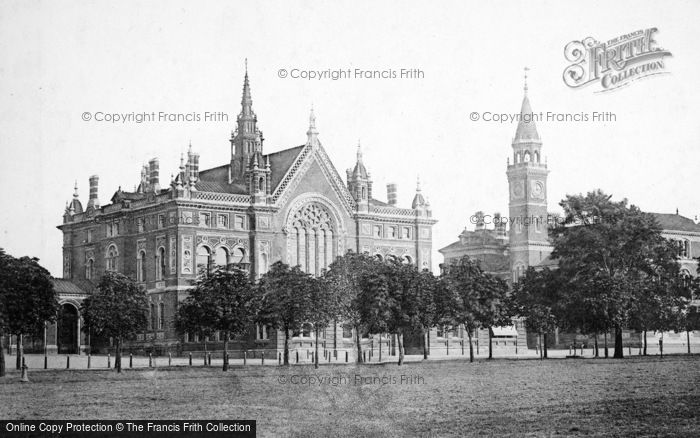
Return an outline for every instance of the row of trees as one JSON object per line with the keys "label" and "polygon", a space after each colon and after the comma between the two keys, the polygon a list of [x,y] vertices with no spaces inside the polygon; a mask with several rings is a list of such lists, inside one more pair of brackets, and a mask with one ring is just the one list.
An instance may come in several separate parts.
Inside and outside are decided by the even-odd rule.
{"label": "row of trees", "polygon": [[585,195],[568,196],[560,203],[565,213],[563,220],[549,230],[554,250],[551,256],[558,260],[558,269],[530,270],[515,286],[511,299],[512,313],[525,318],[528,329],[545,336],[556,328],[595,336],[595,350],[598,355],[598,334],[614,333],[614,358],[623,358],[622,329],[631,329],[643,332],[644,354],[646,354],[646,331],[688,331],[700,329],[697,307],[691,305],[692,296],[698,289],[698,282],[680,271],[678,248],[674,242],[663,237],[661,228],[653,215],[645,213],[625,200],[612,201],[610,196],[598,190]]}
{"label": "row of trees", "polygon": [[[357,362],[362,362],[361,334],[391,334],[397,338],[400,365],[404,360],[404,333],[422,332],[424,354],[427,358],[426,332],[432,327],[463,327],[469,339],[470,360],[474,360],[471,337],[477,329],[509,324],[515,316],[524,318],[528,329],[545,337],[557,328],[596,336],[601,333],[614,332],[616,357],[623,358],[622,331],[629,328],[644,332],[646,354],[646,331],[667,330],[687,331],[700,329],[700,315],[690,300],[700,287],[698,281],[681,275],[676,244],[664,238],[654,217],[623,201],[615,201],[599,190],[585,195],[569,196],[560,203],[566,216],[549,230],[558,269],[529,269],[508,294],[507,283],[483,270],[478,263],[466,257],[444,265],[440,277],[394,260],[382,261],[368,255],[351,253],[338,258],[321,277],[313,277],[299,269],[277,262],[256,284],[244,270],[216,270],[201,276],[187,299],[178,307],[175,322],[180,333],[223,333],[225,353],[231,338],[243,335],[256,324],[271,325],[285,336],[284,363],[289,364],[289,337],[304,324],[312,324],[318,341],[320,331],[339,322],[351,325],[356,334]],[[0,351],[4,334],[35,335],[41,332],[44,322],[56,319],[58,305],[48,272],[31,257],[13,258],[0,249]],[[121,370],[121,344],[146,329],[148,314],[146,292],[123,274],[107,272],[81,309],[86,324],[96,335],[115,339],[117,348],[116,367]],[[0,376],[5,373],[4,354],[0,354]],[[18,364],[22,361],[20,341]]]}
{"label": "row of trees", "polygon": [[[252,283],[246,273],[238,270],[216,270],[201,277],[191,295],[179,306],[175,322],[179,332],[199,333],[205,336],[217,331],[224,335],[224,357],[227,357],[228,338],[243,335],[256,323],[271,326],[284,336],[283,364],[289,364],[289,341],[293,333],[301,330],[302,325],[311,324],[318,340],[321,331],[340,322],[351,326],[356,334],[357,362],[363,361],[361,334],[395,334],[400,366],[404,359],[404,333],[422,332],[424,354],[427,358],[426,333],[433,326],[454,327],[464,325],[469,335],[478,328],[509,323],[506,304],[507,286],[505,282],[484,272],[477,263],[465,258],[448,266],[440,277],[436,277],[430,272],[394,260],[382,261],[367,255],[349,252],[337,259],[321,277],[314,277],[302,271],[298,266],[292,267],[280,262],[275,263],[257,284]],[[315,366],[318,366],[318,342],[316,342]],[[224,369],[229,368],[225,359]],[[473,361],[473,350],[469,356]]]}

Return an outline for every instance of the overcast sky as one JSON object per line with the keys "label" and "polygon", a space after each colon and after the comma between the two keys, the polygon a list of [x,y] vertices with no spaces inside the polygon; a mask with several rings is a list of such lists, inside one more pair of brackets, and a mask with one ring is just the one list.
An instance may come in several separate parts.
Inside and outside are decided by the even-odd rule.
{"label": "overcast sky", "polygon": [[[400,205],[410,206],[418,173],[438,221],[434,228],[434,266],[442,260],[436,250],[454,241],[476,210],[507,213],[508,190],[505,172],[516,124],[469,120],[471,112],[518,113],[523,95],[523,66],[529,66],[529,94],[534,112],[572,113],[613,112],[616,120],[607,122],[538,122],[550,171],[547,198],[553,212],[564,195],[600,188],[618,198],[625,197],[647,211],[680,213],[691,218],[700,213],[697,178],[700,140],[700,50],[700,1],[627,1],[623,2],[588,1],[448,2],[336,2],[304,1],[254,2],[66,2],[44,1],[0,2],[0,246],[15,256],[34,255],[55,275],[61,275],[61,232],[56,229],[77,178],[81,201],[87,205],[89,175],[100,175],[100,200],[104,206],[119,186],[130,191],[138,183],[141,165],[152,157],[160,157],[161,184],[167,184],[189,142],[201,155],[201,169],[228,163],[230,152],[228,139],[239,111],[245,57],[248,61],[254,107],[265,137],[265,153],[305,143],[310,105],[315,108],[320,139],[341,175],[354,164],[357,141],[362,141],[365,162],[374,179],[376,198],[386,199],[386,182],[397,182]],[[562,80],[565,44],[588,37],[603,41],[656,26],[655,43],[673,54],[664,59],[666,74],[649,77],[612,92],[596,93],[600,86],[569,89]],[[356,70],[421,69],[423,78],[311,80],[279,77],[279,70]],[[114,123],[82,120],[82,113],[224,113],[229,121]]]}

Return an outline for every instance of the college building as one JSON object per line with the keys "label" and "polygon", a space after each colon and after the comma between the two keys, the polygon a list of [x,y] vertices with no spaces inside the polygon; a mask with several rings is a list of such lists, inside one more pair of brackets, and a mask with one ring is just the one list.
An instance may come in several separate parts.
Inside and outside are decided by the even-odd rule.
{"label": "college building", "polygon": [[[321,144],[312,109],[305,141],[297,146],[266,153],[263,134],[253,107],[249,77],[245,72],[240,113],[230,139],[230,155],[226,164],[210,169],[199,169],[199,155],[190,149],[182,158],[176,176],[164,185],[160,177],[159,160],[154,158],[142,168],[137,187],[132,193],[119,188],[104,205],[100,203],[98,175],[90,177],[88,203],[82,204],[76,185],[72,200],[67,203],[60,229],[63,234],[63,278],[54,281],[60,298],[61,310],[57,323],[47,326],[46,345],[50,352],[78,353],[91,347],[95,351],[105,346],[92,339],[89,328],[81,328],[80,303],[93,289],[105,271],[116,271],[131,277],[146,290],[149,304],[149,327],[126,347],[136,352],[178,352],[220,348],[223,340],[217,335],[204,340],[195,334],[178,334],[174,327],[174,316],[179,303],[186,298],[200,272],[216,266],[234,266],[247,270],[253,279],[259,278],[276,261],[299,266],[310,274],[319,275],[339,256],[351,251],[371,254],[383,259],[395,258],[422,268],[431,269],[432,227],[436,222],[418,184],[411,208],[397,206],[397,185],[388,184],[387,202],[380,201],[358,144],[356,161],[342,179]],[[248,350],[251,358],[265,351],[271,357],[282,351],[284,336],[270,327],[258,326],[246,336],[232,341],[231,350]],[[355,332],[340,323],[323,331],[320,340],[323,349],[353,350]],[[313,347],[313,331],[309,325],[292,334],[291,350],[304,353]],[[389,351],[394,340],[359,334],[368,349]]]}

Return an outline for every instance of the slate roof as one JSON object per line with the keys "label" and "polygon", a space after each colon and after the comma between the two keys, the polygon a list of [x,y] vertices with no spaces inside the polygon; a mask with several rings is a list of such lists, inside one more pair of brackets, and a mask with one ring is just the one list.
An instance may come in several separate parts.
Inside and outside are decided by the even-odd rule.
{"label": "slate roof", "polygon": [[[229,170],[229,164],[221,166],[205,170],[199,172],[199,179],[196,184],[196,189],[200,191],[209,192],[241,194],[248,194],[244,184],[228,184]],[[282,180],[305,145],[301,145],[269,154],[264,156],[263,160],[258,164],[263,169],[268,158],[269,158],[271,173],[271,185],[274,191]]]}
{"label": "slate roof", "polygon": [[91,293],[95,288],[94,284],[87,280],[71,280],[55,278],[51,278],[51,281],[54,287],[55,291],[59,294],[79,294],[83,295]]}
{"label": "slate roof", "polygon": [[700,225],[695,224],[693,220],[677,214],[655,213],[651,213],[657,220],[662,230],[671,231],[700,232]]}

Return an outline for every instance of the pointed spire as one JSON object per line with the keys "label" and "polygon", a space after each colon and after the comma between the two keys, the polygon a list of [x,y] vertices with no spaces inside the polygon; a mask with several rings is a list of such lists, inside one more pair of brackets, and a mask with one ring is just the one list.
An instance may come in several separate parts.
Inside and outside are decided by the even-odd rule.
{"label": "pointed spire", "polygon": [[266,162],[265,167],[268,172],[270,169],[271,168],[269,155],[267,156],[266,157]]}
{"label": "pointed spire", "polygon": [[74,192],[73,197],[74,199],[78,199],[79,198],[78,189],[77,181],[76,179],[74,186]]}
{"label": "pointed spire", "polygon": [[242,115],[253,115],[252,108],[252,100],[250,88],[248,72],[247,65],[247,57],[245,60],[245,71],[244,82],[241,105],[242,103]]}
{"label": "pointed spire", "polygon": [[358,139],[357,152],[357,162],[362,164],[363,158],[361,147],[361,144],[360,139]]}
{"label": "pointed spire", "polygon": [[417,179],[416,192],[420,193],[421,191],[421,186],[420,177],[418,174]]}
{"label": "pointed spire", "polygon": [[535,117],[530,104],[528,96],[528,87],[527,80],[529,68],[525,66],[524,85],[524,95],[521,107],[519,120],[515,136],[513,140],[513,144],[520,143],[532,143],[530,142],[540,143],[540,138],[536,126]]}

